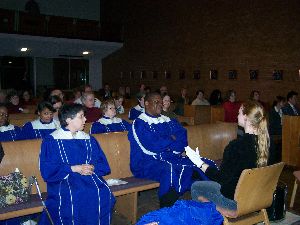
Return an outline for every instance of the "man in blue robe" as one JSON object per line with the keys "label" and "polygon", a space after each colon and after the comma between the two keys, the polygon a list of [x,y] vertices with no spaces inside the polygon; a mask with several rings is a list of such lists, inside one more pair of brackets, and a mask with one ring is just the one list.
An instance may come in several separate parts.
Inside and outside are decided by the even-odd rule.
{"label": "man in blue robe", "polygon": [[21,138],[21,129],[18,127],[11,124],[10,124],[8,119],[9,117],[7,107],[3,105],[0,105],[0,142],[13,141],[20,140]]}
{"label": "man in blue robe", "polygon": [[[173,205],[180,195],[189,190],[193,181],[192,177],[194,172],[197,171],[201,177],[203,174],[200,169],[195,166],[190,160],[190,159],[181,155],[188,144],[187,141],[187,134],[186,129],[181,126],[176,120],[172,120],[168,117],[161,115],[162,107],[162,99],[158,93],[151,93],[146,95],[145,100],[145,108],[146,112],[141,114],[132,124],[132,129],[129,130],[128,137],[131,146],[130,165],[132,173],[137,177],[151,179],[160,182],[159,196],[160,200],[160,206],[163,207]],[[211,164],[213,162],[207,162]]]}

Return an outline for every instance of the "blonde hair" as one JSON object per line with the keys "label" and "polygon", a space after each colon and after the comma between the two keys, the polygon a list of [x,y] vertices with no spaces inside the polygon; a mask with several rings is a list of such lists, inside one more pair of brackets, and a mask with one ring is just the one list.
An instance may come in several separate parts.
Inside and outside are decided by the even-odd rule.
{"label": "blonde hair", "polygon": [[107,101],[106,99],[103,103],[102,102],[100,107],[104,113],[107,112],[109,104],[110,105],[116,106],[115,105],[115,103],[113,99],[108,99]]}
{"label": "blonde hair", "polygon": [[243,114],[249,119],[250,123],[252,126],[257,132],[257,146],[256,144],[257,159],[256,164],[257,162],[257,167],[262,167],[267,165],[269,154],[270,140],[268,130],[267,120],[265,111],[262,105],[259,103],[255,101],[248,101],[243,104]]}

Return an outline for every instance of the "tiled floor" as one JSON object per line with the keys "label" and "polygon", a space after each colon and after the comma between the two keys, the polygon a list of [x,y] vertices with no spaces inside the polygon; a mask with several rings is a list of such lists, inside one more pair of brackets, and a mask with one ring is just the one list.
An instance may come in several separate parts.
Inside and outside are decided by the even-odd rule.
{"label": "tiled floor", "polygon": [[[139,194],[138,203],[138,218],[150,211],[157,210],[159,207],[158,197],[157,194],[157,189],[156,189],[148,191],[142,192]],[[289,205],[292,191],[294,183],[294,177],[292,173],[295,169],[290,167],[286,167],[281,175],[280,180],[285,183],[286,183],[288,188],[287,201],[287,210],[288,210],[296,214],[300,215],[300,186],[297,192],[293,209],[289,209]],[[130,223],[123,217],[116,212],[113,214],[112,225],[129,225]],[[188,198],[189,198],[189,194],[188,194],[183,197]]]}

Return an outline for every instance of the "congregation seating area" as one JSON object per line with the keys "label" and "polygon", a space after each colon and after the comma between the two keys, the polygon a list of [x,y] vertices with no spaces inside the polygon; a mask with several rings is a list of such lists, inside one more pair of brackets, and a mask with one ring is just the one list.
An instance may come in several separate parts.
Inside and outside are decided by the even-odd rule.
{"label": "congregation seating area", "polygon": [[[117,197],[116,210],[120,213],[125,216],[133,223],[137,221],[137,196],[138,192],[159,187],[159,183],[150,180],[133,178],[129,166],[129,158],[130,148],[126,132],[121,133],[116,133],[98,134],[94,135],[105,153],[111,168],[111,174],[104,179],[116,178],[128,181],[128,184],[112,187],[113,194]],[[41,140],[24,140],[26,141],[6,142],[2,143],[5,155],[0,166],[0,175],[8,174],[13,171],[17,167],[27,177],[34,175],[38,179],[42,192],[46,193],[46,184],[42,179],[39,171],[38,162]],[[205,124],[193,126],[188,126],[188,138],[191,147],[199,146],[203,156],[217,160],[221,158],[224,147],[228,142],[236,137],[236,125],[227,123],[216,123],[212,124]],[[1,209],[0,220],[26,215],[42,211],[42,206],[37,198],[35,190],[33,190],[32,200],[17,207],[13,206],[7,208]]]}

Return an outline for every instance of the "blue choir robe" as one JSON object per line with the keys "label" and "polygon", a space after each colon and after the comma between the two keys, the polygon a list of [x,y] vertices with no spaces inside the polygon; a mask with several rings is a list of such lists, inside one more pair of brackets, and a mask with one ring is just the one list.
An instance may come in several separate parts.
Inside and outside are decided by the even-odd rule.
{"label": "blue choir robe", "polygon": [[51,133],[60,127],[60,125],[59,121],[53,119],[52,121],[48,123],[44,122],[39,119],[33,121],[25,123],[23,127],[22,128],[22,139],[26,140],[27,139],[38,139],[43,138]]}
{"label": "blue choir robe", "polygon": [[[47,195],[46,205],[51,215],[55,225],[69,224],[78,225],[110,225],[111,214],[115,199],[106,182],[102,177],[110,173],[110,168],[106,158],[103,152],[95,138],[81,131],[76,132],[74,136],[67,128],[60,128],[44,138],[42,143],[40,157],[40,172],[45,182],[47,182]],[[71,165],[89,164],[94,165],[94,174],[86,176],[71,171]],[[44,211],[39,224],[44,225],[50,224],[46,214]]]}
{"label": "blue choir robe", "polygon": [[98,120],[98,121],[93,123],[91,127],[90,133],[93,134],[102,133],[117,132],[128,131],[131,126],[131,124],[126,121],[116,117],[112,118],[107,117],[103,116],[103,117]]}
{"label": "blue choir robe", "polygon": [[142,225],[149,224],[153,222],[157,222],[158,224],[169,225],[219,225],[223,225],[223,217],[221,213],[217,211],[214,203],[210,202],[203,203],[191,200],[179,200],[171,207],[167,207],[154,211],[148,213],[141,218],[135,225]]}
{"label": "blue choir robe", "polygon": [[135,120],[140,114],[145,112],[145,109],[139,105],[136,106],[130,109],[128,118],[130,119],[128,120]]}
{"label": "blue choir robe", "polygon": [[[133,174],[139,178],[147,178],[160,182],[159,196],[166,194],[171,188],[175,189],[177,193],[182,194],[190,189],[192,182],[192,175],[194,171],[198,172],[202,179],[208,179],[203,172],[192,163],[188,157],[183,157],[181,154],[187,145],[187,130],[179,124],[176,120],[162,115],[155,117],[143,112],[137,119],[133,121],[132,127],[129,131],[128,136],[130,143],[131,150],[130,157],[130,167]],[[215,166],[214,162],[204,158],[202,159],[210,165]]]}
{"label": "blue choir robe", "polygon": [[12,141],[21,140],[21,129],[18,127],[10,124],[6,126],[1,126],[0,129],[0,142]]}

